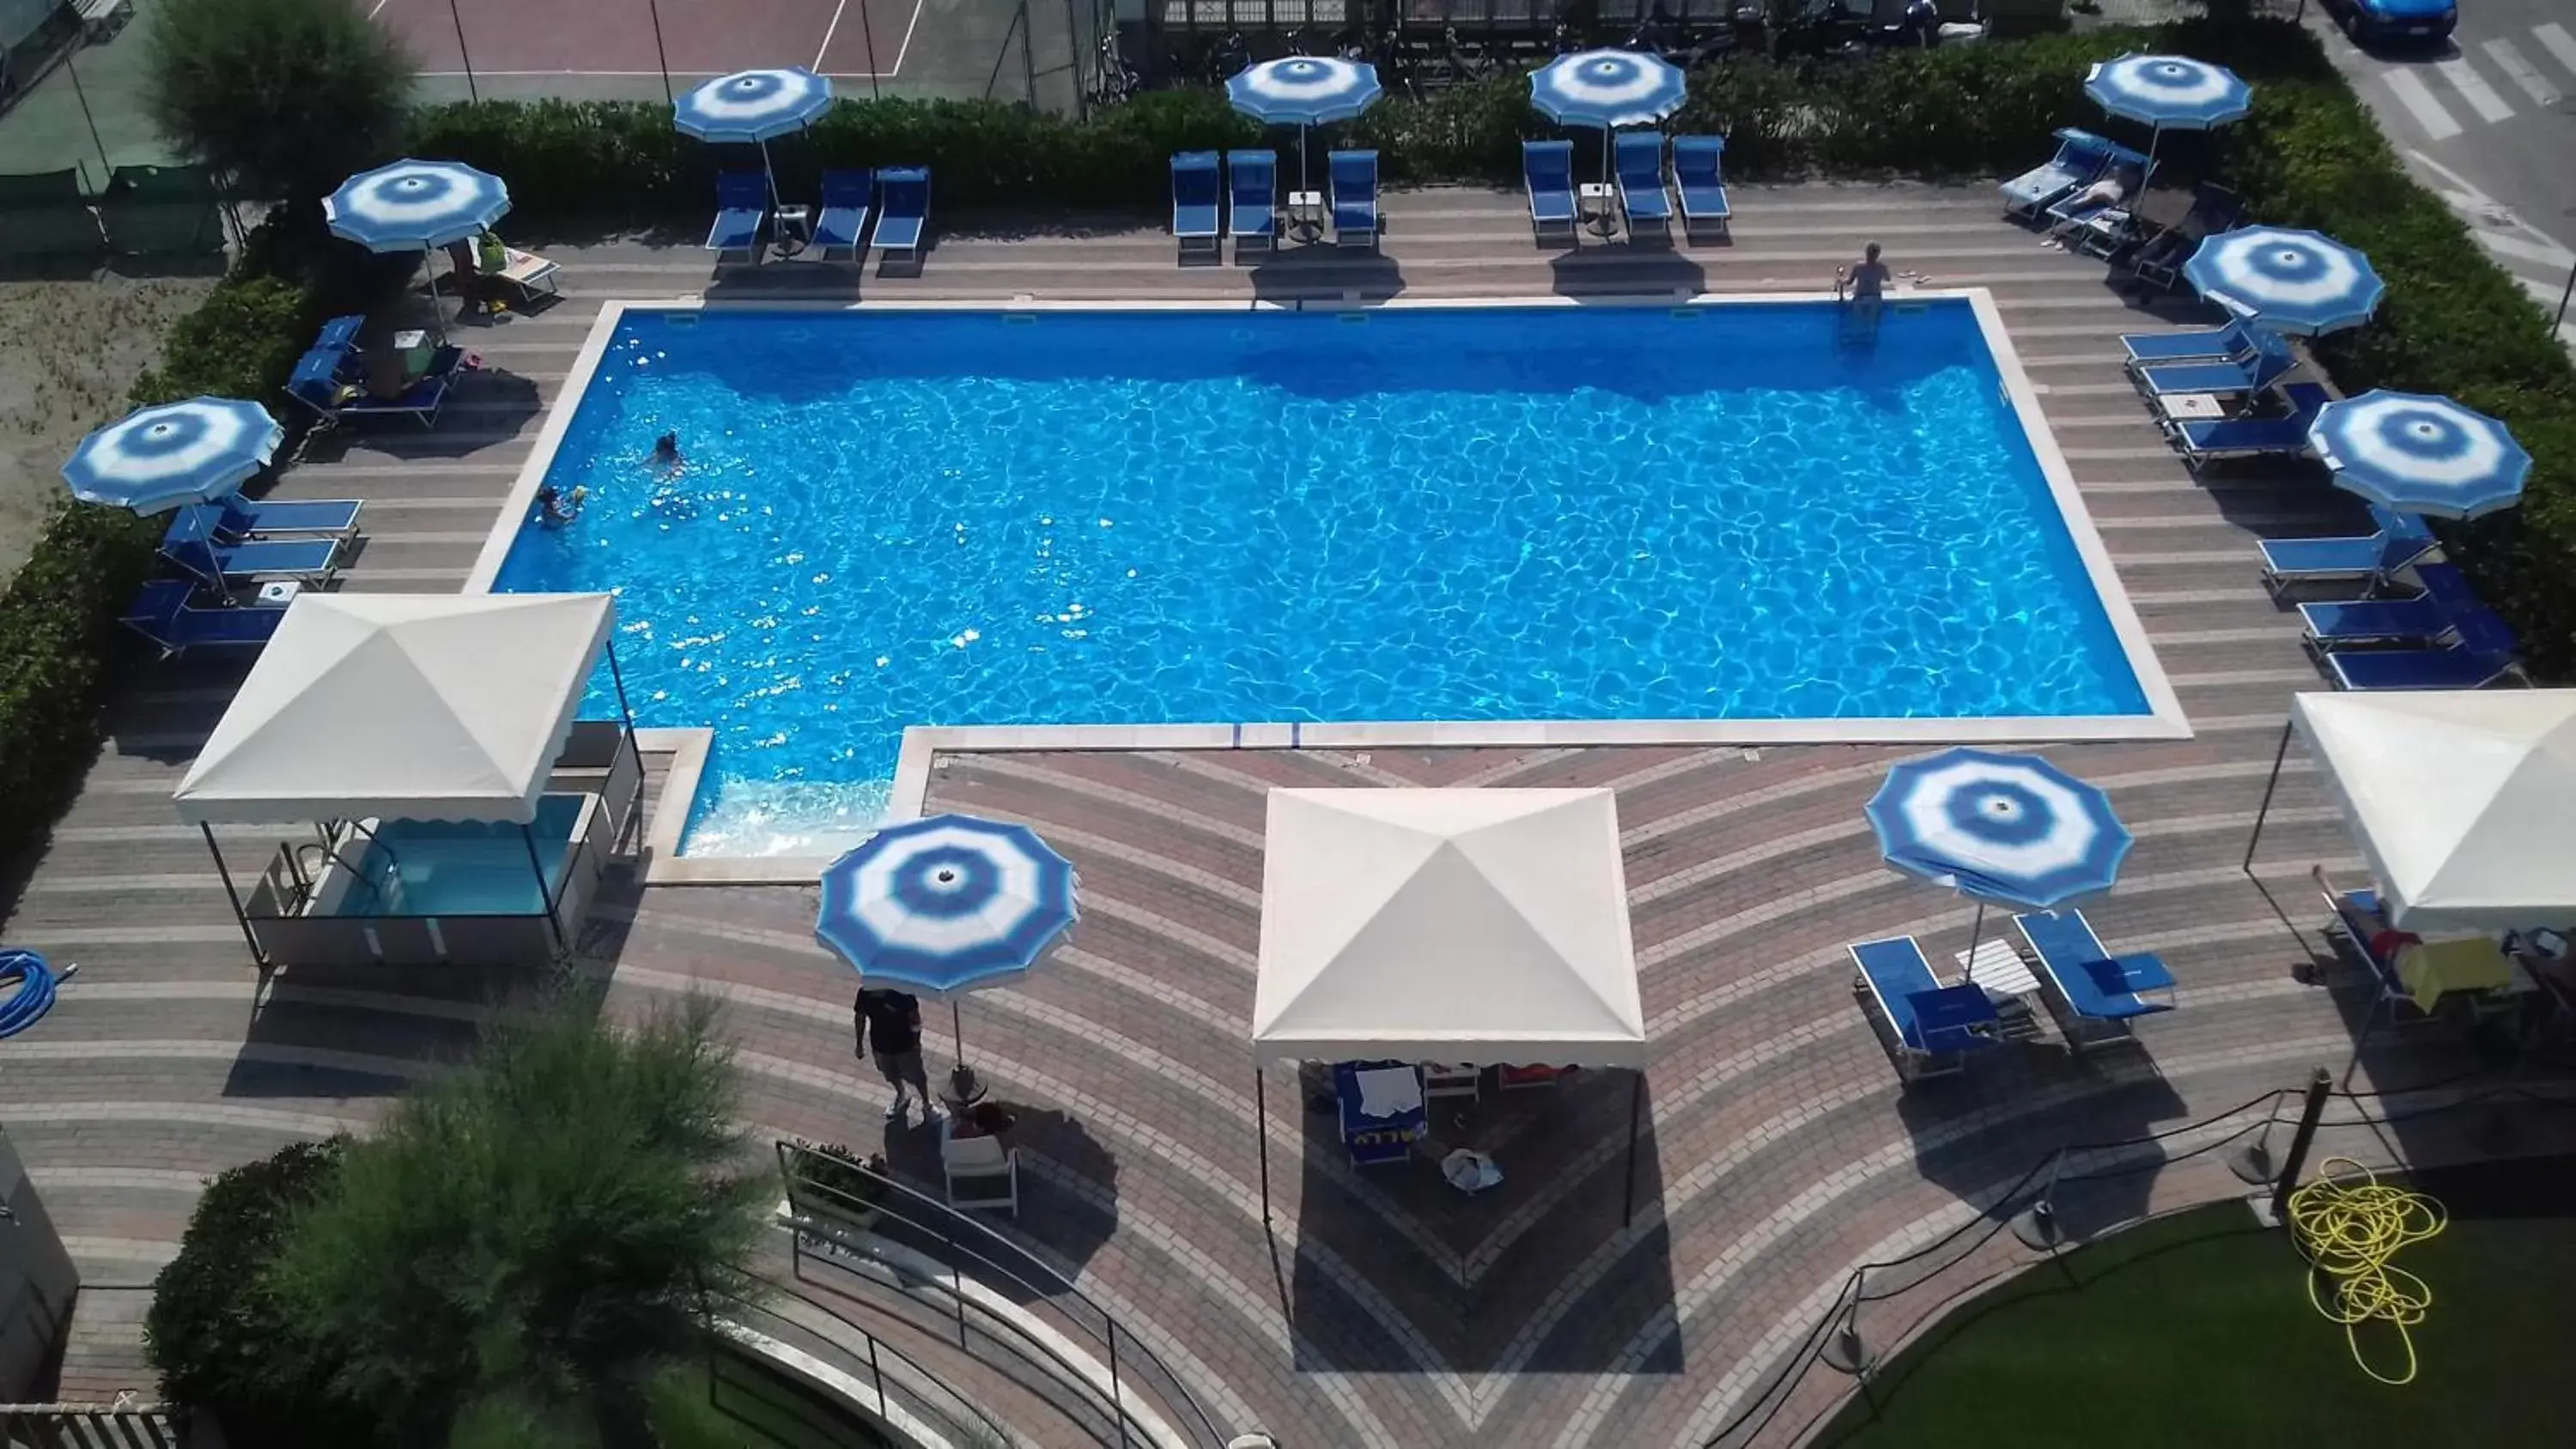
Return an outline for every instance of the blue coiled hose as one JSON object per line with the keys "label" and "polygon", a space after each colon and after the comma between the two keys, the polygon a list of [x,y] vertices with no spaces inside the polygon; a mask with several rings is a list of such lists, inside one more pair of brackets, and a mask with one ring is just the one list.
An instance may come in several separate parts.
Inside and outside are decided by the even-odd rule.
{"label": "blue coiled hose", "polygon": [[12,1037],[41,1019],[56,999],[57,976],[42,956],[30,951],[0,947],[0,988],[14,980],[19,988],[0,1003],[0,1040]]}

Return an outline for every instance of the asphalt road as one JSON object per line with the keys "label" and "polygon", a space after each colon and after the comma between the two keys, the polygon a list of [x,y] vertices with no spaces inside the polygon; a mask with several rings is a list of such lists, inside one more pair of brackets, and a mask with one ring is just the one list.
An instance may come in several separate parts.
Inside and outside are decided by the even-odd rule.
{"label": "asphalt road", "polygon": [[[2460,0],[2461,24],[2450,46],[2437,51],[2359,50],[2339,32],[2315,0],[2308,0],[2307,17],[2420,179],[2444,197],[2493,256],[2554,313],[2576,260],[2576,0]],[[2576,347],[2576,308],[2571,308],[2560,336]]]}

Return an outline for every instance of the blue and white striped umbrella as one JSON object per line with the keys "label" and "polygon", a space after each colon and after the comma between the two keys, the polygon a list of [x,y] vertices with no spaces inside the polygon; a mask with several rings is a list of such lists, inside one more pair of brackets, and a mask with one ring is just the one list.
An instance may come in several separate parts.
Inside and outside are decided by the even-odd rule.
{"label": "blue and white striped umbrella", "polygon": [[144,515],[230,495],[271,460],[284,431],[260,405],[246,401],[201,397],[139,410],[86,436],[60,470],[75,496],[86,502],[123,507]]}
{"label": "blue and white striped umbrella", "polygon": [[1074,868],[1027,828],[957,815],[939,815],[887,827],[834,862],[823,874],[815,937],[854,966],[867,984],[939,997],[1024,972],[1078,917]]}
{"label": "blue and white striped umbrella", "polygon": [[350,177],[324,203],[331,232],[380,252],[426,250],[477,236],[510,210],[507,186],[498,178],[461,163],[406,159]]}
{"label": "blue and white striped umbrella", "polygon": [[1888,864],[1985,902],[2045,910],[2110,889],[2133,840],[2100,789],[2067,775],[2042,758],[1961,748],[1895,767],[1866,808]]}
{"label": "blue and white striped umbrella", "polygon": [[2150,125],[2157,129],[2202,130],[2243,118],[2250,110],[2250,87],[2229,69],[2185,57],[2133,54],[2093,65],[2085,84],[2086,95],[2110,114]]}
{"label": "blue and white striped umbrella", "polygon": [[1558,124],[1609,129],[1654,124],[1679,107],[1687,95],[1686,73],[1655,55],[1616,49],[1600,49],[1563,55],[1530,74],[1532,105]]}
{"label": "blue and white striped umbrella", "polygon": [[1374,65],[1334,57],[1290,56],[1252,64],[1226,81],[1226,89],[1233,108],[1267,124],[1307,126],[1347,119],[1362,113],[1383,94]]}
{"label": "blue and white striped umbrella", "polygon": [[2287,333],[2316,336],[2367,322],[2385,288],[2364,254],[2313,231],[2267,227],[2249,227],[2214,235],[2201,242],[2185,265],[2184,274],[2202,297],[2217,301],[2267,329]]}
{"label": "blue and white striped umbrella", "polygon": [[829,80],[801,67],[744,70],[704,83],[678,99],[675,106],[676,129],[699,139],[714,142],[756,143],[786,135],[807,126],[830,107],[832,96]]}
{"label": "blue and white striped umbrella", "polygon": [[2358,397],[2327,403],[2310,428],[2309,439],[2340,487],[2399,512],[2470,519],[2517,503],[2533,460],[2499,421],[2443,397],[2376,389]]}

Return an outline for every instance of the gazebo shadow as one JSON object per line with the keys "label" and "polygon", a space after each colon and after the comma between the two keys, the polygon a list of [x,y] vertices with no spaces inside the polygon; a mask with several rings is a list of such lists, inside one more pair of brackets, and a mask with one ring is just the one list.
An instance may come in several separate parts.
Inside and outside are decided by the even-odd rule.
{"label": "gazebo shadow", "polygon": [[[1300,1082],[1305,1129],[1289,1310],[1297,1369],[1318,1372],[1428,1372],[1676,1373],[1681,1366],[1678,1338],[1665,1334],[1645,1363],[1626,1363],[1627,1349],[1645,1328],[1675,1310],[1669,1234],[1653,1205],[1663,1188],[1652,1131],[1641,1132],[1635,1153],[1634,1222],[1623,1224],[1633,1073],[1583,1070],[1553,1085],[1504,1091],[1488,1071],[1477,1098],[1433,1098],[1426,1134],[1402,1161],[1355,1168],[1341,1142],[1328,1067],[1308,1065]],[[1470,1195],[1442,1175],[1442,1158],[1458,1147],[1486,1152],[1503,1172],[1500,1184]]]}

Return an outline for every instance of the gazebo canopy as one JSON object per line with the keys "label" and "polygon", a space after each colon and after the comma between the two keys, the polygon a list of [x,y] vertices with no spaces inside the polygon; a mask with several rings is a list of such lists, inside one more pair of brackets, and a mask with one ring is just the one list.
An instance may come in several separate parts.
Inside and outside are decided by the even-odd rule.
{"label": "gazebo canopy", "polygon": [[1643,1067],[1645,1038],[1613,795],[1602,789],[1276,789],[1269,793],[1263,907],[1252,1037],[1257,1061],[1353,1059]]}
{"label": "gazebo canopy", "polygon": [[613,599],[607,594],[426,595],[306,593],[296,598],[174,796],[181,816],[188,823],[306,821],[376,817],[529,823],[612,627]]}
{"label": "gazebo canopy", "polygon": [[2318,760],[2377,881],[2393,924],[2409,929],[2499,930],[2576,923],[2576,769],[2576,689],[2369,694],[2300,693],[2292,718]]}

